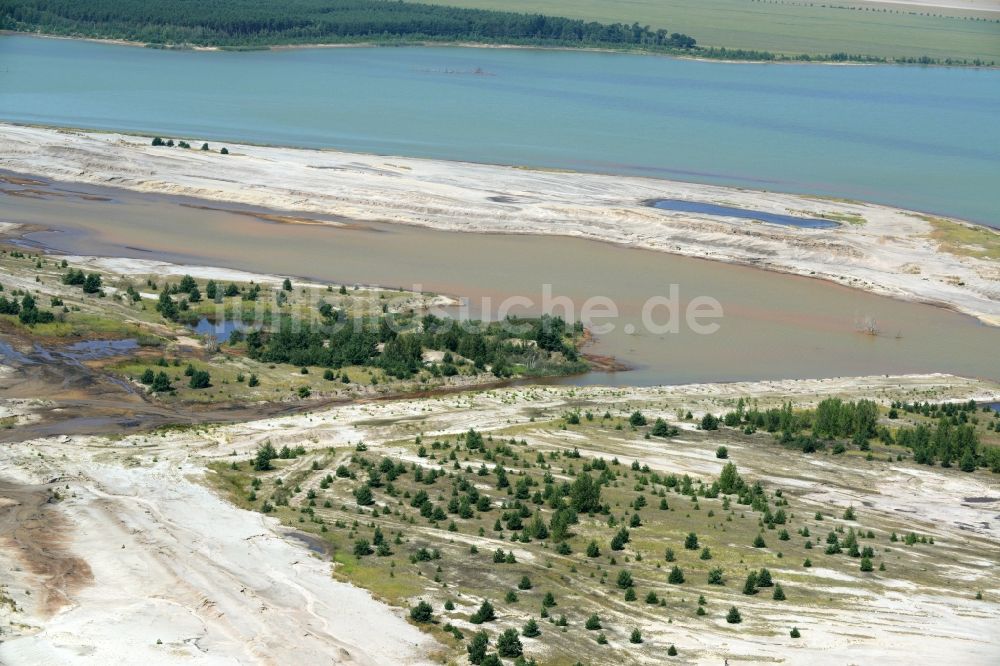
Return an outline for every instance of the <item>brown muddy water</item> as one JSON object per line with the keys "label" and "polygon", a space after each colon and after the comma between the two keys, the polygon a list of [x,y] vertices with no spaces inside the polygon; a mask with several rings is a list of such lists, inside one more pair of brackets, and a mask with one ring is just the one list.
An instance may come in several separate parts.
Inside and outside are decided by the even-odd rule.
{"label": "brown muddy water", "polygon": [[[568,297],[577,310],[588,297],[603,296],[614,302],[621,316],[593,323],[614,323],[614,330],[598,336],[587,352],[611,356],[634,367],[627,372],[591,373],[564,381],[591,384],[650,384],[844,376],[937,371],[1000,379],[1000,330],[946,309],[881,297],[818,280],[573,238],[444,232],[380,223],[333,226],[282,222],[273,211],[166,196],[137,194],[114,189],[50,183],[28,184],[7,182],[0,186],[0,221],[45,226],[46,230],[26,233],[21,240],[49,250],[74,254],[127,257],[216,266],[342,283],[412,288],[470,298],[472,314],[481,314],[484,297],[495,306],[510,295],[532,299],[535,308],[515,308],[513,313],[537,311],[547,283],[553,295]],[[682,324],[678,333],[650,333],[642,326],[641,313],[647,298],[670,295],[670,285],[678,285],[682,309],[695,296],[716,298],[724,309],[717,333],[701,336]],[[862,331],[868,321],[875,320],[880,334],[872,337]],[[662,324],[667,311],[658,307],[653,318]]]}

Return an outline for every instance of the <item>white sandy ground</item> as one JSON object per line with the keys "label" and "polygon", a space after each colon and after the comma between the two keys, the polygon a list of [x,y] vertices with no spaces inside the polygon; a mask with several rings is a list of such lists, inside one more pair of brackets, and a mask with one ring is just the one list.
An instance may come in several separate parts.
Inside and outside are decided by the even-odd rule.
{"label": "white sandy ground", "polygon": [[[8,548],[0,548],[0,566],[6,591],[23,611],[5,620],[21,623],[0,647],[0,664],[251,663],[296,664],[409,664],[431,658],[442,648],[362,591],[331,579],[328,565],[282,534],[276,521],[232,507],[202,485],[206,462],[248,456],[262,441],[347,450],[362,438],[376,455],[404,433],[458,433],[472,426],[484,430],[527,421],[530,414],[556,416],[577,405],[622,411],[639,405],[648,415],[672,416],[677,407],[719,410],[726,398],[757,397],[765,405],[788,397],[806,406],[828,395],[875,396],[880,399],[997,399],[1000,385],[941,374],[619,389],[603,387],[524,387],[405,400],[342,405],[307,414],[153,436],[48,438],[0,447],[0,479],[26,484],[53,483],[65,499],[51,508],[67,519],[66,548],[89,564],[94,580],[71,595],[71,604],[49,618],[38,612],[35,597],[23,592],[41,585]],[[801,626],[810,636],[790,653],[787,641],[774,639],[760,619],[747,619],[741,632],[680,617],[669,625],[636,615],[649,646],[674,642],[704,650],[700,663],[719,664],[726,655],[732,663],[903,664],[919,658],[930,663],[990,663],[1000,652],[1000,584],[987,573],[993,559],[956,562],[956,575],[983,588],[988,600],[979,603],[945,590],[887,586],[878,594],[852,589],[837,571],[800,572],[833,594],[857,596],[852,612],[766,603],[758,609],[771,624]],[[864,471],[830,458],[816,459],[815,475],[793,459],[765,460],[766,470],[743,464],[740,472],[768,476],[795,488],[805,500],[864,507],[866,514],[891,515],[920,501],[912,528],[934,536],[943,546],[962,538],[967,525],[981,526],[976,535],[1000,546],[995,504],[959,502],[956,498],[999,495],[1000,484],[990,475],[891,465],[895,476],[866,493],[832,491],[822,464],[837,465],[843,488],[865,487]],[[679,473],[717,474],[721,461],[679,440],[670,444],[623,441],[622,458],[665,464]],[[543,448],[575,445],[571,432],[534,439]],[[30,405],[11,404],[7,410],[29,413]]]}
{"label": "white sandy ground", "polygon": [[[328,564],[311,556],[305,548],[277,536],[274,520],[233,507],[187,476],[198,472],[179,450],[152,467],[134,468],[88,460],[93,450],[77,451],[77,441],[49,441],[5,451],[2,476],[40,484],[54,477],[67,476],[73,494],[59,508],[72,520],[71,549],[89,564],[94,580],[73,597],[73,603],[25,637],[0,643],[0,664],[149,664],[172,663],[223,664],[422,664],[438,649],[435,642],[403,620],[400,613],[372,599],[368,592],[331,579]],[[58,450],[66,456],[46,463],[23,457],[54,456]],[[2,554],[6,581],[9,585],[10,551]],[[16,594],[19,604],[30,607],[31,598]]]}
{"label": "white sandy ground", "polygon": [[[265,206],[283,210],[337,215],[356,221],[382,221],[458,231],[562,235],[580,237],[822,278],[885,295],[948,306],[1000,326],[1000,269],[995,262],[943,253],[929,236],[931,225],[912,212],[870,204],[643,178],[546,171],[510,167],[313,150],[227,144],[232,154],[152,147],[145,137],[0,124],[0,166],[11,171],[70,181]],[[867,223],[824,230],[803,229],[736,219],[654,210],[641,204],[651,198],[679,198],[784,214],[846,214],[863,216]]]}

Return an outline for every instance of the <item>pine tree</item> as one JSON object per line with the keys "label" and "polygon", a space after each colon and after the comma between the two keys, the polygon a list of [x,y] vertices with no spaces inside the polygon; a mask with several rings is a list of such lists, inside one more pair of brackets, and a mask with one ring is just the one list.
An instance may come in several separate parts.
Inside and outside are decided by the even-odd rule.
{"label": "pine tree", "polygon": [[485,631],[478,631],[472,638],[467,648],[470,663],[474,665],[481,665],[486,656],[486,652],[488,647],[488,636]]}
{"label": "pine tree", "polygon": [[155,393],[167,393],[174,390],[170,383],[170,379],[165,372],[161,371],[157,373],[149,389]]}
{"label": "pine tree", "polygon": [[676,645],[671,644],[668,649],[667,652],[668,656],[677,656],[678,652],[675,646]]}
{"label": "pine tree", "polygon": [[624,569],[619,572],[617,580],[617,584],[619,588],[623,589],[627,589],[632,587],[634,583],[631,574],[626,570]]}
{"label": "pine tree", "polygon": [[511,658],[520,657],[523,653],[523,646],[519,638],[517,630],[513,628],[508,628],[497,638],[497,650],[500,657]]}
{"label": "pine tree", "polygon": [[600,619],[597,614],[593,614],[585,621],[585,628],[588,630],[598,630],[602,628],[601,624]]}
{"label": "pine tree", "polygon": [[732,462],[728,462],[723,468],[719,478],[719,489],[722,494],[732,494],[738,491],[743,487],[744,483],[739,475],[736,467]]}
{"label": "pine tree", "polygon": [[481,624],[485,622],[494,621],[496,618],[495,610],[489,600],[484,600],[479,608],[470,618],[470,622],[474,624]]}
{"label": "pine tree", "polygon": [[726,619],[727,623],[734,624],[738,624],[742,622],[742,618],[737,608],[733,605],[727,614]]}
{"label": "pine tree", "polygon": [[533,638],[539,636],[541,633],[537,623],[533,618],[530,618],[524,626],[522,630],[522,635],[529,638]]}
{"label": "pine tree", "polygon": [[790,637],[794,638],[798,638],[800,637],[800,633],[797,627],[793,627],[791,631],[790,632]]}
{"label": "pine tree", "polygon": [[357,488],[354,493],[358,506],[367,506],[373,504],[374,502],[373,494],[370,486],[366,483]]}
{"label": "pine tree", "polygon": [[671,570],[668,576],[668,583],[673,584],[683,584],[685,580],[682,570],[677,566],[675,565]]}
{"label": "pine tree", "polygon": [[271,461],[277,457],[277,453],[271,444],[268,442],[263,445],[258,447],[253,466],[255,471],[267,471],[272,469]]}
{"label": "pine tree", "polygon": [[637,627],[631,632],[630,639],[630,643],[635,644],[639,644],[643,643],[643,639],[640,631]]}
{"label": "pine tree", "polygon": [[776,584],[773,592],[772,599],[778,601],[784,601],[786,598],[782,588],[780,584]]}

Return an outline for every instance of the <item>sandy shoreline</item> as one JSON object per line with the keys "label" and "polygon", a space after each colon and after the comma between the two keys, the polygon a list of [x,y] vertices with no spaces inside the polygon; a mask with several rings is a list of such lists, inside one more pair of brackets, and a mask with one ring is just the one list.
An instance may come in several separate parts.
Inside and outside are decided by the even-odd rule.
{"label": "sandy shoreline", "polygon": [[[302,213],[333,215],[359,222],[390,222],[448,231],[573,236],[824,279],[883,295],[950,308],[1000,326],[1000,270],[994,261],[943,252],[931,235],[933,228],[925,215],[873,204],[636,177],[614,176],[318,150],[226,144],[232,154],[151,147],[144,138],[130,135],[0,124],[0,152],[5,170],[60,180],[252,205]],[[697,214],[655,210],[642,203],[656,198],[675,198],[796,216],[839,218],[843,222],[834,229],[807,229]]]}

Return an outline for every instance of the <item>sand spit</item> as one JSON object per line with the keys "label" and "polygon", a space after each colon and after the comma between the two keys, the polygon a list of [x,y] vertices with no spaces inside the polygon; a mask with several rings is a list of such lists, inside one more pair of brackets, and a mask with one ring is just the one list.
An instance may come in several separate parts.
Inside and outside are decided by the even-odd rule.
{"label": "sand spit", "polygon": [[[455,231],[575,236],[821,278],[884,295],[950,307],[1000,326],[1000,278],[994,261],[943,252],[931,237],[932,224],[915,213],[879,205],[642,178],[611,176],[313,150],[229,144],[230,156],[206,151],[151,147],[145,137],[0,124],[0,150],[6,170],[63,180],[263,206],[286,211],[332,215],[358,223],[381,221]],[[691,213],[669,212],[650,208],[644,202],[659,198],[683,199],[782,214],[842,220],[834,229],[807,229]]]}

